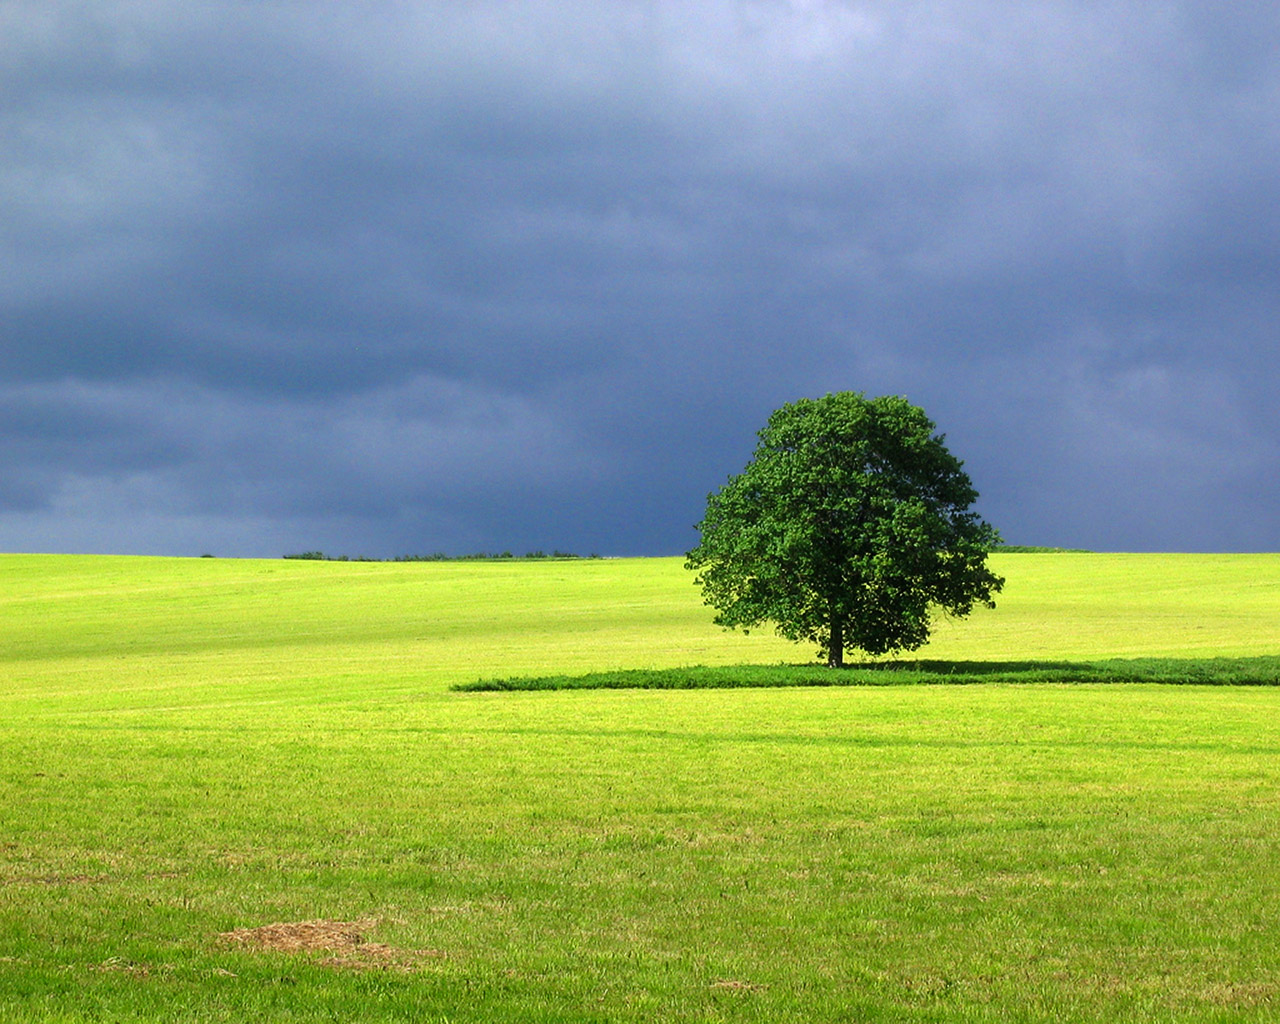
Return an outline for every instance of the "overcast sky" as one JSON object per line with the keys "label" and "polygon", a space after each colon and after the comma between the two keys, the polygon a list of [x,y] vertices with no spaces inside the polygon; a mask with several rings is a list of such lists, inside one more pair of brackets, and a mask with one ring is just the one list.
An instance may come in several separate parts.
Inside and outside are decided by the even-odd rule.
{"label": "overcast sky", "polygon": [[1026,0],[672,0],[174,3],[170,0],[0,1],[0,550],[276,556],[312,548],[349,556],[539,548],[610,554],[677,554],[693,546],[706,495],[745,465],[768,413],[788,400],[842,390],[902,394],[928,411],[981,492],[979,509],[1011,542],[1123,550],[1280,550],[1280,7],[1270,1]]}

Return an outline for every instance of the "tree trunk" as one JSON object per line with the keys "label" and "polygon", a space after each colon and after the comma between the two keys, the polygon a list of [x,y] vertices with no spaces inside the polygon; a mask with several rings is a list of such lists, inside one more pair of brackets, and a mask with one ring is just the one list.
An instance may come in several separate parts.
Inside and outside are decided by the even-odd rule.
{"label": "tree trunk", "polygon": [[830,625],[830,639],[828,651],[827,665],[831,668],[843,668],[843,620],[841,616],[833,613]]}

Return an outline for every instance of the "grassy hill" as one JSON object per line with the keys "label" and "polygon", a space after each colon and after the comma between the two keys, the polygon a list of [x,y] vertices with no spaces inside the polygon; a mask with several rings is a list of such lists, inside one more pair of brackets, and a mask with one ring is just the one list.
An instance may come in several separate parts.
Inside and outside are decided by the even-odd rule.
{"label": "grassy hill", "polygon": [[[327,1021],[1269,1020],[1280,1010],[1280,856],[1273,838],[1280,815],[1280,688],[1078,685],[458,694],[449,686],[494,675],[808,660],[813,653],[773,638],[720,632],[676,559],[522,563],[355,563],[0,556],[0,1021]],[[998,554],[1008,585],[999,609],[941,625],[927,658],[977,660],[1278,655],[1280,556]]]}

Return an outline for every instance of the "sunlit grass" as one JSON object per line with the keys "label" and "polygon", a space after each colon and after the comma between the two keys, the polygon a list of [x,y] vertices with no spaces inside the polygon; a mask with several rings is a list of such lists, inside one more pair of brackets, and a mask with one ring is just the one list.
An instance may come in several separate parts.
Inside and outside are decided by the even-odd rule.
{"label": "sunlit grass", "polygon": [[[776,640],[717,631],[676,560],[497,565],[407,565],[9,557],[0,561],[0,1021],[645,1020],[1270,1020],[1280,1011],[1280,733],[1280,688],[1069,684],[464,694],[447,687],[488,676],[804,660],[813,653]],[[923,656],[942,659],[1276,656],[1279,557],[1003,555],[1008,594],[997,611],[952,624]],[[256,951],[218,938],[236,928],[319,919],[368,923],[366,955]],[[1115,647],[1102,647],[1105,622],[1115,623]]]}

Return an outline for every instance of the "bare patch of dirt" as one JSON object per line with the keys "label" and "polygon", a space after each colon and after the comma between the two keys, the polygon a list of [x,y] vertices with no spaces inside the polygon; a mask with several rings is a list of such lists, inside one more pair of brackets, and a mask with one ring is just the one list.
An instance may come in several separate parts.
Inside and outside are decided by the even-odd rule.
{"label": "bare patch of dirt", "polygon": [[753,992],[764,991],[769,986],[736,979],[721,979],[712,983],[710,987],[713,989],[743,992]]}
{"label": "bare patch of dirt", "polygon": [[349,922],[329,920],[314,920],[289,923],[275,923],[253,928],[241,928],[219,934],[220,939],[241,946],[284,952],[333,951],[353,950],[365,943],[365,933],[376,926],[376,920]]}
{"label": "bare patch of dirt", "polygon": [[1202,998],[1218,1006],[1239,1008],[1271,1005],[1280,1000],[1280,984],[1266,982],[1225,983],[1212,986],[1202,994]]}
{"label": "bare patch of dirt", "polygon": [[170,964],[153,965],[148,963],[132,961],[119,957],[112,957],[100,963],[92,966],[88,969],[96,973],[118,973],[137,978],[146,978],[155,973],[169,974],[174,970],[174,966]]}
{"label": "bare patch of dirt", "polygon": [[110,881],[109,875],[72,874],[68,875],[56,874],[48,875],[22,875],[0,880],[0,885],[21,884],[52,886],[61,886],[87,884],[98,884]]}
{"label": "bare patch of dirt", "polygon": [[335,968],[412,970],[417,961],[429,958],[443,958],[446,954],[438,950],[404,950],[384,943],[367,941],[367,935],[378,923],[375,918],[358,921],[317,920],[287,923],[275,923],[253,928],[242,928],[219,934],[218,939],[241,947],[289,953],[327,952],[335,955],[319,960],[321,964]]}

